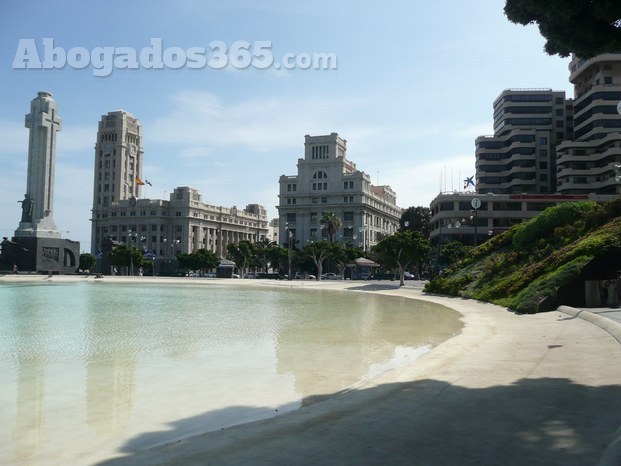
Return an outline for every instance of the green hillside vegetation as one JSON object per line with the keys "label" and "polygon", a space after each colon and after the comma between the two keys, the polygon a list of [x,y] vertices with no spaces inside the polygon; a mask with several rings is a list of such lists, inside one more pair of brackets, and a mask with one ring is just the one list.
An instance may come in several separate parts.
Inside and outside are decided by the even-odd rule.
{"label": "green hillside vegetation", "polygon": [[602,205],[591,202],[574,202],[561,204],[547,209],[531,220],[517,225],[473,249],[465,258],[445,269],[444,273],[427,284],[424,291],[468,298],[495,303],[521,313],[537,313],[544,299],[555,301],[559,288],[570,286],[579,278],[584,265],[594,258],[617,257],[621,254],[621,200],[617,199]]}

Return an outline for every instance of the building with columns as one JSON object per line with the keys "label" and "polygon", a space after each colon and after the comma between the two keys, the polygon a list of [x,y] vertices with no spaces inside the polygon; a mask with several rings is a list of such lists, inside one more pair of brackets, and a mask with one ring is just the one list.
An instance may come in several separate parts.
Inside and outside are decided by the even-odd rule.
{"label": "building with columns", "polygon": [[355,164],[347,159],[346,140],[341,138],[336,132],[329,135],[315,136],[305,135],[305,145],[304,158],[298,158],[298,175],[282,175],[279,180],[279,231],[278,238],[281,246],[291,233],[300,248],[310,242],[328,238],[327,233],[322,227],[321,221],[324,213],[333,212],[341,219],[342,225],[333,240],[350,242],[367,250],[378,242],[385,236],[393,234],[398,230],[402,209],[396,205],[396,193],[388,186],[372,186],[370,176],[357,169]]}
{"label": "building with columns", "polygon": [[268,233],[267,211],[260,204],[249,204],[243,210],[234,206],[230,208],[205,204],[198,190],[189,186],[176,187],[168,199],[141,199],[142,187],[148,180],[142,178],[143,157],[141,124],[132,114],[119,110],[102,116],[95,146],[95,162],[92,219],[92,253],[96,255],[103,250],[105,241],[110,240],[153,252],[156,264],[161,260],[171,262],[179,253],[192,253],[203,248],[212,251],[222,258],[227,255],[226,245],[242,240],[259,241],[267,237]]}

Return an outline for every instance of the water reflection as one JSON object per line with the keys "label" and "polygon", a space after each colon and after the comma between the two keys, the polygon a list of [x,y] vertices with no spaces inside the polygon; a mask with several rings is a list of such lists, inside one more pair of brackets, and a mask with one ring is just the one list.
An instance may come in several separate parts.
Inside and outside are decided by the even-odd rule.
{"label": "water reflection", "polygon": [[106,284],[48,284],[44,286],[0,286],[0,325],[0,423],[14,426],[12,439],[0,439],[0,463],[46,464],[101,459],[114,454],[127,439],[141,433],[162,430],[173,420],[196,417],[196,424],[189,423],[175,435],[190,435],[276,414],[267,410],[237,410],[236,419],[196,414],[223,412],[223,408],[234,406],[286,406],[294,410],[305,398],[339,391],[373,377],[383,371],[410,363],[421,353],[459,331],[461,325],[455,313],[445,308],[391,297],[312,290],[237,289],[215,286],[134,286]]}

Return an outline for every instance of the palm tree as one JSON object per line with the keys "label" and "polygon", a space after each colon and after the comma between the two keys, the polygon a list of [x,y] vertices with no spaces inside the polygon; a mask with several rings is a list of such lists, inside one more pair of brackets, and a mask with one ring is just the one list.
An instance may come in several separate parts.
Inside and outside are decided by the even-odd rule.
{"label": "palm tree", "polygon": [[341,219],[333,212],[326,212],[323,216],[321,222],[327,230],[329,238],[330,243],[334,242],[333,241],[333,235],[339,230],[342,225]]}

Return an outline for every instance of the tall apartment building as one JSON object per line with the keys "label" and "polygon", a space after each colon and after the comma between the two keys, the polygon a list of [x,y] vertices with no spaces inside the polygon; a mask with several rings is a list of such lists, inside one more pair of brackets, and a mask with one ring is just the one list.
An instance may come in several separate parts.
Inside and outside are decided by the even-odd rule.
{"label": "tall apartment building", "polygon": [[565,98],[565,92],[548,89],[506,89],[494,100],[494,136],[481,136],[476,139],[476,189],[478,193],[513,194],[513,193],[542,194],[554,193],[556,189],[556,144],[572,136],[572,101]]}
{"label": "tall apartment building", "polygon": [[242,240],[259,241],[267,237],[268,231],[267,211],[260,204],[248,204],[245,209],[231,208],[205,204],[198,190],[189,186],[175,188],[168,200],[141,198],[144,182],[142,176],[143,154],[140,122],[129,113],[122,111],[115,111],[103,116],[99,124],[95,154],[94,187],[92,216],[91,253],[97,254],[107,240],[155,252],[156,269],[161,270],[157,265],[159,259],[171,263],[178,253],[191,253],[201,249],[208,249],[223,258],[227,255],[226,245]]}
{"label": "tall apartment building", "polygon": [[561,142],[557,148],[557,189],[558,193],[577,194],[583,193],[616,194],[621,193],[621,186],[615,182],[613,165],[621,163],[621,117],[617,111],[617,106],[621,99],[621,53],[600,55],[588,60],[573,58],[569,65],[570,73],[570,81],[574,86],[574,139]]}
{"label": "tall apartment building", "polygon": [[346,141],[334,133],[329,135],[313,136],[306,135],[304,158],[298,159],[297,167],[298,171],[297,175],[289,176],[282,175],[279,180],[279,232],[280,244],[288,238],[289,231],[301,249],[309,242],[328,238],[327,232],[321,223],[324,213],[333,212],[341,219],[342,225],[333,240],[338,241],[347,241],[366,249],[376,244],[383,236],[392,234],[398,230],[401,210],[396,204],[396,193],[388,186],[373,186],[367,174],[356,169],[356,165],[346,158]]}

